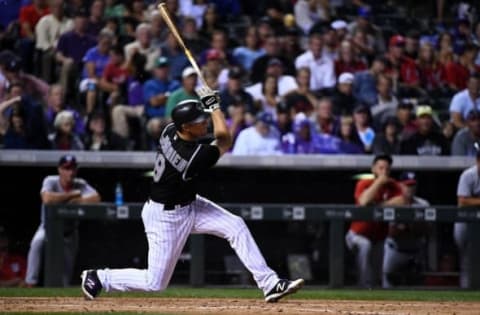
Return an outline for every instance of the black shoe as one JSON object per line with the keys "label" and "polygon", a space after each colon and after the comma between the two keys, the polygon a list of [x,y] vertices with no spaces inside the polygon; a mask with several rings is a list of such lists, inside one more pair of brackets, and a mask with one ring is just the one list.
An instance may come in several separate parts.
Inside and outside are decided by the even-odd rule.
{"label": "black shoe", "polygon": [[278,281],[278,282],[271,291],[266,294],[265,299],[266,302],[273,303],[277,302],[278,300],[287,295],[294,293],[300,289],[303,285],[304,284],[304,280],[303,279],[299,279],[291,281],[286,279],[282,279]]}
{"label": "black shoe", "polygon": [[98,296],[102,289],[102,285],[95,270],[86,270],[82,272],[81,276],[82,282],[81,281],[81,286],[85,299],[92,300],[96,298]]}

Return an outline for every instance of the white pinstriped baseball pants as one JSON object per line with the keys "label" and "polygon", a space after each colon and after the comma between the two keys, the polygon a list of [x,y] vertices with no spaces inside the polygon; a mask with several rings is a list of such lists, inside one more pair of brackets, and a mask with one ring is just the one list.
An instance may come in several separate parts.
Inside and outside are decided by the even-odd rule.
{"label": "white pinstriped baseball pants", "polygon": [[148,269],[110,269],[98,270],[97,274],[105,291],[130,291],[134,290],[147,291],[160,291],[166,288],[172,276],[177,261],[190,234],[208,234],[217,236],[227,240],[245,266],[252,274],[258,286],[265,294],[273,288],[279,279],[277,275],[267,264],[243,219],[229,212],[207,199],[197,195],[196,200],[189,205],[175,210],[163,211],[163,204],[147,201],[142,209],[142,217],[149,246],[148,257]]}

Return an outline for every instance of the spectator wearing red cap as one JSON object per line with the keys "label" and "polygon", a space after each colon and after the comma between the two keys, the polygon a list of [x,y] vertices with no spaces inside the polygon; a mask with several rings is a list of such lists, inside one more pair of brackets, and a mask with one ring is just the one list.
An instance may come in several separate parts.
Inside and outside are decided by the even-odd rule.
{"label": "spectator wearing red cap", "polygon": [[410,59],[404,55],[405,39],[402,35],[395,35],[390,38],[389,43],[389,49],[386,55],[386,57],[390,63],[386,70],[387,74],[391,76],[393,80],[403,84],[409,87],[418,87],[420,84],[420,77],[419,72],[414,60]]}
{"label": "spectator wearing red cap", "polygon": [[[206,63],[202,67],[202,71],[208,86],[215,90],[220,90],[220,77],[222,70],[226,69],[227,64],[225,55],[223,51],[214,48],[210,48],[212,49],[207,50],[205,57],[206,57]],[[223,71],[222,80],[222,88],[225,86],[227,77],[227,71]]]}
{"label": "spectator wearing red cap", "polygon": [[207,56],[210,50],[213,49],[220,51],[223,55],[228,65],[235,65],[239,63],[237,61],[231,53],[228,47],[229,41],[228,35],[226,31],[222,29],[217,29],[212,32],[210,39],[210,47],[202,52],[199,57],[199,63],[203,66],[207,61]]}

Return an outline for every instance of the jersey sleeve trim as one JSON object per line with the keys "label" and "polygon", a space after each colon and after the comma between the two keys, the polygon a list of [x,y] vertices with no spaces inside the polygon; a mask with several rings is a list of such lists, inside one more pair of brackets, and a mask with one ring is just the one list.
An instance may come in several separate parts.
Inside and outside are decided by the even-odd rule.
{"label": "jersey sleeve trim", "polygon": [[188,163],[183,173],[182,174],[182,179],[185,181],[191,180],[193,178],[191,177],[187,178],[186,176],[190,166],[195,157],[196,157],[202,146],[200,145],[198,145],[198,146],[192,155],[192,156],[188,162]]}

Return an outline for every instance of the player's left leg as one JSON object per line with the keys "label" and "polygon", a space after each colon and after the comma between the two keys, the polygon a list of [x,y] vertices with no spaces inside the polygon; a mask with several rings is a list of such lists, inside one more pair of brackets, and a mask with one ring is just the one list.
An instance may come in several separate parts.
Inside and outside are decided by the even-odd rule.
{"label": "player's left leg", "polygon": [[202,197],[198,196],[194,203],[195,207],[195,219],[192,233],[197,234],[211,234],[226,239],[235,251],[242,262],[245,266],[252,274],[258,286],[264,293],[268,302],[274,302],[280,298],[299,289],[303,284],[303,279],[299,279],[294,281],[283,280],[279,279],[278,275],[268,266],[256,243],[243,219],[227,211],[218,205]]}

